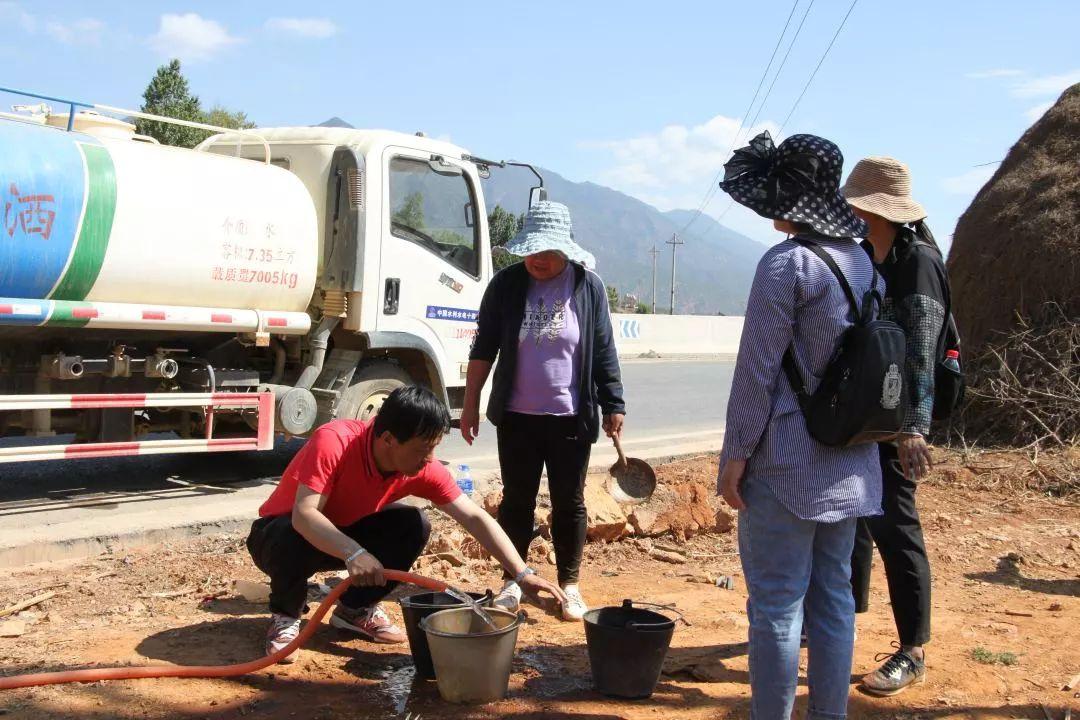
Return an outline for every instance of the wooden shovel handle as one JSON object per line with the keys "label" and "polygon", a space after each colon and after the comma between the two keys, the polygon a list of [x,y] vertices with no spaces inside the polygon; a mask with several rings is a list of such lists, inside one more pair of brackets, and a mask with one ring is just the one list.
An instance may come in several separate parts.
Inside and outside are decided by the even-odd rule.
{"label": "wooden shovel handle", "polygon": [[627,459],[621,445],[620,437],[617,434],[612,437],[615,448],[618,454],[619,461],[619,465],[624,468],[627,467]]}

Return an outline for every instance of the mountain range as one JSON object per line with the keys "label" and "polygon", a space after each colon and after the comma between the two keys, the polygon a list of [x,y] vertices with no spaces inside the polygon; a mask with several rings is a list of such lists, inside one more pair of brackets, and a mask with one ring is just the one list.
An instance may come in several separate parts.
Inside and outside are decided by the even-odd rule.
{"label": "mountain range", "polygon": [[[650,252],[654,247],[661,252],[656,257],[656,304],[659,311],[665,311],[670,305],[672,246],[666,243],[677,233],[683,244],[676,249],[676,312],[684,314],[742,314],[756,265],[767,246],[721,225],[708,215],[701,215],[686,229],[695,212],[687,210],[662,211],[626,194],[591,182],[575,183],[550,170],[538,169],[544,178],[549,200],[563,202],[570,209],[576,240],[596,256],[598,272],[608,285],[616,287],[621,295],[629,292],[646,304],[651,304],[653,259]],[[527,208],[530,188],[536,184],[535,176],[521,168],[491,169],[491,177],[482,183],[489,213],[497,205],[517,215]]]}

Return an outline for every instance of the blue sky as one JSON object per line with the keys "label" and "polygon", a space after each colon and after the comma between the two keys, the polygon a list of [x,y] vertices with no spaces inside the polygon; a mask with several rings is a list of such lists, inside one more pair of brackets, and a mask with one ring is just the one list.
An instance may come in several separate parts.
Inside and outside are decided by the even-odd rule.
{"label": "blue sky", "polygon": [[[336,114],[361,127],[381,127],[450,138],[478,155],[534,161],[574,180],[600,182],[667,209],[698,206],[724,161],[736,133],[741,141],[762,127],[777,131],[850,5],[850,0],[815,0],[754,128],[739,127],[794,0],[746,2],[423,2],[398,3],[174,2],[1,2],[0,12],[7,39],[0,48],[0,84],[134,109],[157,65],[175,55],[205,105],[217,103],[245,111],[261,125],[314,124]],[[880,153],[901,158],[913,168],[915,196],[928,208],[932,225],[944,240],[974,194],[1021,133],[1065,87],[1080,80],[1080,56],[1074,30],[1080,25],[1080,3],[1069,0],[896,1],[861,0],[784,132],[814,132],[839,143],[850,167],[861,156]],[[775,239],[767,222],[736,206],[719,193],[705,209],[729,226],[762,240]],[[774,66],[774,72],[811,1],[800,0]]]}

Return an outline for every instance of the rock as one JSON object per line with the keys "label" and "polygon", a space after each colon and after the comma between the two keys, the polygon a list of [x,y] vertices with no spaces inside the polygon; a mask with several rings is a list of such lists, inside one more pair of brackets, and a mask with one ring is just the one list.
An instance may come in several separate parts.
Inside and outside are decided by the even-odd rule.
{"label": "rock", "polygon": [[453,530],[449,533],[445,534],[441,534],[429,543],[428,552],[436,555],[440,553],[457,551],[461,546],[465,539],[464,534],[458,530]]}
{"label": "rock", "polygon": [[651,558],[674,564],[684,564],[687,562],[687,558],[680,554],[668,551],[658,549],[654,549],[649,553]]}
{"label": "rock", "polygon": [[547,556],[547,562],[551,565],[557,565],[557,559],[556,554],[553,549]]}
{"label": "rock", "polygon": [[530,546],[529,556],[539,561],[546,561],[549,554],[553,552],[553,547],[551,543],[542,538],[537,540]]}
{"label": "rock", "polygon": [[966,467],[944,467],[939,470],[942,477],[943,483],[953,487],[961,487],[973,485],[978,479],[976,473]]}
{"label": "rock", "polygon": [[653,534],[652,530],[657,522],[659,516],[656,512],[645,507],[638,506],[629,515],[628,520],[633,529],[634,533],[639,536],[647,537]]}
{"label": "rock", "polygon": [[242,579],[238,579],[234,581],[234,592],[248,602],[257,603],[264,603],[269,601],[270,590],[269,586],[265,583],[254,582]]}
{"label": "rock", "polygon": [[736,519],[734,515],[726,510],[722,508],[716,511],[715,516],[715,522],[714,529],[716,533],[725,534],[732,531],[736,526]]}
{"label": "rock", "polygon": [[0,638],[9,638],[20,637],[25,633],[26,627],[26,623],[21,620],[7,620],[0,623]]}
{"label": "rock", "polygon": [[712,585],[714,581],[709,575],[703,574],[691,574],[686,576],[686,582]]}
{"label": "rock", "polygon": [[463,554],[457,550],[442,552],[434,554],[434,557],[439,561],[448,563],[451,567],[461,567],[466,565],[466,560]]}
{"label": "rock", "polygon": [[551,508],[539,508],[535,514],[535,527],[541,537],[550,540],[551,538]]}
{"label": "rock", "polygon": [[498,513],[498,508],[502,500],[502,495],[501,491],[493,491],[485,495],[482,501],[482,505],[485,511],[493,517],[497,517]]}
{"label": "rock", "polygon": [[475,538],[467,537],[461,544],[460,549],[461,553],[467,558],[477,560],[488,560],[491,556],[487,551]]}
{"label": "rock", "polygon": [[587,511],[588,525],[587,536],[589,540],[611,542],[619,539],[626,534],[628,525],[626,516],[619,505],[603,486],[601,481],[589,480],[585,484],[584,495]]}

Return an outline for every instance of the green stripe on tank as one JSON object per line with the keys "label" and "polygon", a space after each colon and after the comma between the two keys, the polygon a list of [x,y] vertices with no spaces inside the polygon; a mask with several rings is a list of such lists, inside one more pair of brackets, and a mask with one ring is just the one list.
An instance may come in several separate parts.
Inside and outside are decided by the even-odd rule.
{"label": "green stripe on tank", "polygon": [[77,318],[74,317],[74,310],[81,308],[93,308],[92,303],[82,302],[54,301],[52,311],[46,325],[49,327],[58,327],[81,328],[86,326],[90,319],[85,317]]}
{"label": "green stripe on tank", "polygon": [[52,299],[79,301],[84,300],[94,285],[100,272],[108,245],[116,207],[116,181],[114,163],[105,147],[79,143],[79,147],[85,158],[88,177],[88,190],[87,205],[72,258],[60,282],[50,295]]}

